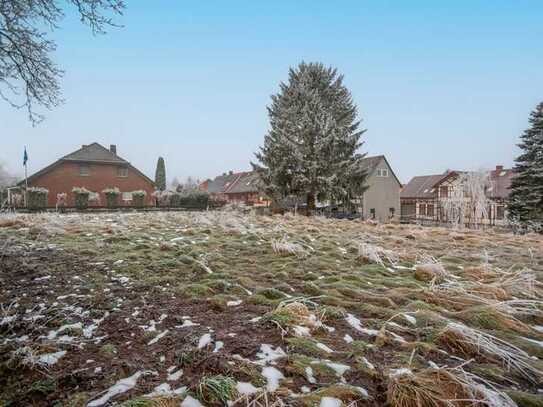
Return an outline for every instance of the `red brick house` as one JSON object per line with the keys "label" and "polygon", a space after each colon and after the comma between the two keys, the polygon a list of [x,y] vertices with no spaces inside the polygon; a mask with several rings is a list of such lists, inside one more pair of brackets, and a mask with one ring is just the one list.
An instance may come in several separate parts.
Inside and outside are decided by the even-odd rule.
{"label": "red brick house", "polygon": [[[132,202],[132,191],[146,190],[145,205],[154,205],[154,199],[152,195],[155,189],[153,181],[127,161],[117,155],[116,145],[111,145],[109,150],[98,143],[93,143],[88,145],[84,145],[79,149],[59,159],[50,165],[28,177],[28,187],[42,187],[48,189],[48,207],[55,207],[58,193],[67,193],[67,206],[75,206],[75,198],[72,189],[76,187],[83,187],[91,191],[89,206],[105,206],[106,199],[102,191],[107,188],[117,187],[121,193],[119,200],[119,206],[130,206]],[[19,185],[25,185],[23,180]]]}
{"label": "red brick house", "polygon": [[229,203],[241,203],[253,206],[269,206],[270,202],[259,189],[259,181],[258,176],[254,171],[246,172],[241,172],[235,173],[231,171],[218,176],[212,180],[207,180],[200,184],[199,189],[209,193],[212,199]]}

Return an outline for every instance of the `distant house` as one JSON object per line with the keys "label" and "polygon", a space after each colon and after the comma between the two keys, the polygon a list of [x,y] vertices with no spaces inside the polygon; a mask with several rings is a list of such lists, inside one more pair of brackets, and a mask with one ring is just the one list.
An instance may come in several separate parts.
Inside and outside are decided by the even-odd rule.
{"label": "distant house", "polygon": [[[444,206],[450,195],[451,190],[456,187],[461,171],[448,171],[442,174],[422,176],[415,176],[401,191],[401,216],[404,221],[420,221],[447,222]],[[490,181],[491,185],[487,192],[490,204],[487,210],[487,218],[483,220],[483,224],[495,225],[504,224],[506,216],[506,202],[510,192],[509,190],[514,173],[513,169],[505,169],[501,166],[497,166],[494,170],[490,171]]]}
{"label": "distant house", "polygon": [[363,160],[364,165],[367,169],[367,178],[366,183],[368,188],[364,193],[362,199],[362,215],[364,219],[372,219],[384,222],[398,216],[400,209],[400,196],[401,184],[384,155],[365,157]]}
{"label": "distant house", "polygon": [[[48,207],[55,207],[57,194],[67,193],[67,206],[75,206],[75,199],[71,189],[75,187],[83,187],[91,191],[91,195],[89,205],[104,206],[106,201],[102,190],[116,187],[122,192],[118,204],[130,206],[132,202],[132,191],[143,190],[147,192],[145,202],[148,206],[153,204],[154,182],[127,161],[117,155],[116,145],[111,145],[109,150],[98,143],[93,143],[88,145],[84,145],[79,149],[59,159],[50,165],[28,177],[28,187],[44,187],[49,191],[48,198]],[[24,186],[24,180],[19,184]]]}
{"label": "distant house", "polygon": [[228,173],[224,173],[211,180],[207,180],[200,184],[200,189],[209,193],[212,199],[222,201],[229,203],[241,203],[253,206],[267,206],[271,203],[260,190],[258,185],[259,179],[255,171],[243,172],[236,172],[231,171]]}

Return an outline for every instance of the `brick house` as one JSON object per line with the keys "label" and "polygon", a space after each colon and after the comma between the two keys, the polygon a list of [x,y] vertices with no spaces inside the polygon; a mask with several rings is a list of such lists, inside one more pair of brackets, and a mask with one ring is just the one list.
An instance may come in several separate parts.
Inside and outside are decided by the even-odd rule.
{"label": "brick house", "polygon": [[[28,187],[42,187],[48,189],[48,207],[55,207],[58,193],[67,193],[67,206],[75,206],[75,199],[72,189],[76,187],[83,187],[91,191],[89,206],[105,206],[106,201],[102,190],[116,187],[122,192],[119,201],[119,206],[130,206],[132,202],[132,192],[138,190],[146,190],[145,205],[154,205],[154,199],[152,195],[155,189],[153,181],[127,161],[117,155],[116,145],[111,145],[109,150],[98,143],[93,143],[88,145],[84,145],[79,149],[59,159],[50,165],[28,177]],[[23,181],[18,185],[25,185]]]}
{"label": "brick house", "polygon": [[207,180],[200,184],[200,189],[209,193],[212,199],[229,203],[241,203],[253,206],[269,206],[270,202],[259,189],[258,184],[258,176],[254,171],[244,172],[236,172],[231,171],[228,173],[224,173],[211,180]]}
{"label": "brick house", "polygon": [[[400,195],[401,205],[401,218],[406,221],[418,221],[447,222],[443,207],[450,194],[451,190],[457,186],[460,171],[448,171],[442,174],[414,177],[402,190]],[[504,224],[507,216],[506,204],[510,191],[511,180],[514,176],[514,171],[498,165],[494,170],[490,171],[490,186],[486,193],[490,203],[487,209],[487,218],[483,219],[483,224],[492,225],[499,225]]]}

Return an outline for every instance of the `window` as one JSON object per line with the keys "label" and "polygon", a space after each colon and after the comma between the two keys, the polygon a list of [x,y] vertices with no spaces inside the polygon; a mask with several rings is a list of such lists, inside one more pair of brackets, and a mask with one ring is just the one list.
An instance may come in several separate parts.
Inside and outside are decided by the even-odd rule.
{"label": "window", "polygon": [[394,217],[395,212],[395,208],[394,207],[390,207],[392,208],[389,208],[390,217]]}
{"label": "window", "polygon": [[127,177],[128,175],[128,168],[126,167],[118,167],[117,170],[117,177]]}
{"label": "window", "polygon": [[500,205],[496,207],[496,219],[503,220],[505,216],[504,217],[505,210],[504,206]]}
{"label": "window", "polygon": [[388,169],[378,169],[377,172],[377,176],[380,177],[388,177]]}
{"label": "window", "polygon": [[419,204],[419,215],[424,216],[426,216],[427,212],[426,211],[426,204]]}
{"label": "window", "polygon": [[426,212],[427,216],[432,217],[434,216],[434,208],[433,204],[428,204],[427,207]]}
{"label": "window", "polygon": [[125,201],[131,201],[132,199],[132,193],[130,192],[123,192],[122,195],[122,200]]}
{"label": "window", "polygon": [[88,176],[90,175],[90,171],[89,166],[85,164],[81,164],[79,167],[79,175],[82,176]]}
{"label": "window", "polygon": [[374,219],[376,218],[376,215],[375,208],[371,208],[370,211],[371,218]]}
{"label": "window", "polygon": [[444,198],[448,197],[448,187],[446,186],[441,186],[440,189],[440,197]]}

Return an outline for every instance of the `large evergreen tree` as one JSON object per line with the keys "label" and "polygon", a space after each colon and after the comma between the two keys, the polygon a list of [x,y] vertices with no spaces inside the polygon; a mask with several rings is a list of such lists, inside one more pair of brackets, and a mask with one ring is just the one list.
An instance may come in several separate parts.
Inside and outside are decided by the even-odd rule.
{"label": "large evergreen tree", "polygon": [[159,157],[157,163],[155,175],[155,185],[157,190],[164,191],[166,188],[166,172],[164,159],[161,157]]}
{"label": "large evergreen tree", "polygon": [[531,221],[543,221],[543,103],[542,101],[531,114],[529,119],[530,127],[523,133],[519,146],[522,151],[521,155],[515,160],[516,164],[514,169],[516,173],[512,181],[509,206],[508,206],[510,217],[524,223]]}
{"label": "large evergreen tree", "polygon": [[287,83],[281,83],[279,93],[272,96],[272,102],[268,109],[270,129],[259,152],[255,154],[260,163],[252,165],[258,172],[268,194],[277,199],[292,195],[305,197],[310,210],[314,209],[316,200],[329,199],[333,201],[346,203],[363,194],[366,171],[362,164],[363,155],[358,152],[362,144],[360,138],[364,131],[360,129],[360,122],[357,118],[357,110],[349,91],[343,84],[343,76],[338,74],[337,70],[319,63],[301,63],[297,68],[289,70],[289,79]]}

